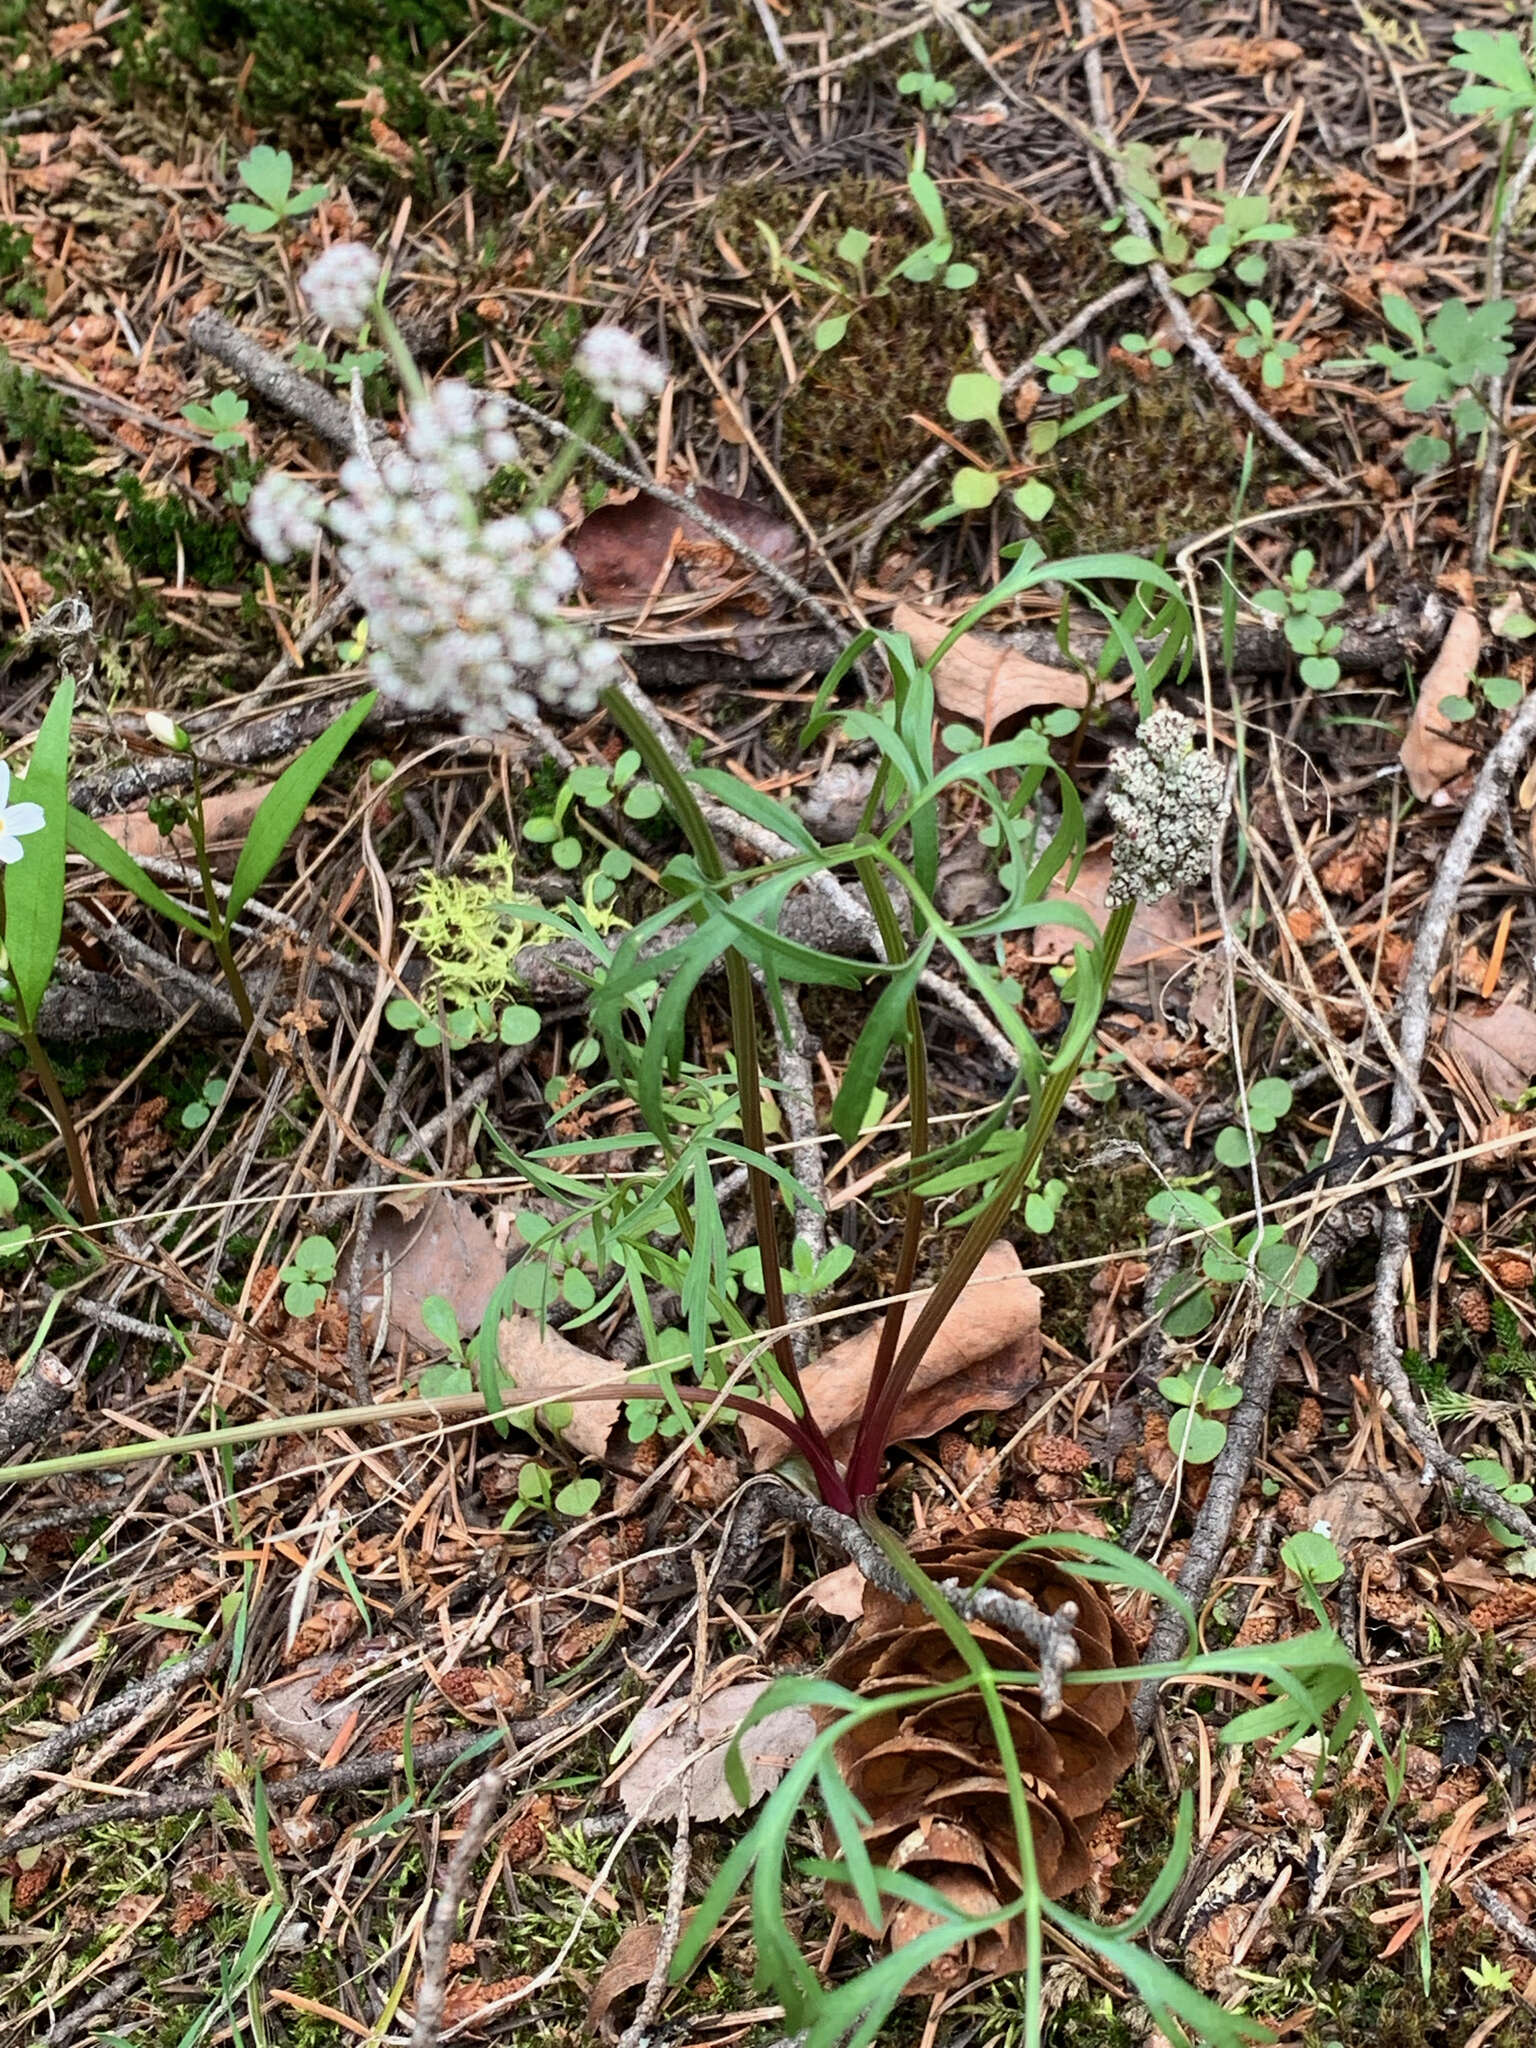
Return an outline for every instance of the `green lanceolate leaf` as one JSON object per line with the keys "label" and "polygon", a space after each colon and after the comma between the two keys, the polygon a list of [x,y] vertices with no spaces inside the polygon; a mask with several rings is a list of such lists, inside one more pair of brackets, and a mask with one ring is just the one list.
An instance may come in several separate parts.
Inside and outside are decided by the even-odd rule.
{"label": "green lanceolate leaf", "polygon": [[368,693],[320,734],[279,777],[258,809],[235,869],[226,914],[231,923],[276,865],[316,791],[374,705],[377,693]]}
{"label": "green lanceolate leaf", "polygon": [[934,938],[930,933],[905,965],[890,979],[871,1011],[850,1056],[832,1112],[833,1127],[846,1143],[852,1143],[862,1130],[872,1094],[892,1041],[901,1027],[912,994],[933,950]]}
{"label": "green lanceolate leaf", "polygon": [[53,973],[61,935],[65,874],[68,756],[75,683],[67,675],[58,687],[38,735],[26,776],[17,780],[18,799],[38,804],[45,815],[42,827],[26,836],[24,857],[5,868],[5,941],[11,978],[28,1023],[34,1021]]}
{"label": "green lanceolate leaf", "polygon": [[65,819],[68,848],[84,857],[130,892],[146,906],[205,940],[212,937],[206,924],[168,895],[147,873],[134,857],[92,818],[70,806]]}

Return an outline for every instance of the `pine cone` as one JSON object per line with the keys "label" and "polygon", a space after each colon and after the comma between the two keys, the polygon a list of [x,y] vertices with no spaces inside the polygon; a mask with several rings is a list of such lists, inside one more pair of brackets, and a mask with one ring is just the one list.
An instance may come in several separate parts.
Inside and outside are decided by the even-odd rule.
{"label": "pine cone", "polygon": [[[835,1754],[846,1783],[871,1818],[863,1834],[875,1861],[929,1882],[967,1913],[984,1914],[1019,1897],[1019,1856],[1002,1766],[979,1693],[972,1691],[921,1708],[891,1711],[863,1724],[840,1740]],[[1077,1823],[1097,1816],[1136,1752],[1129,1681],[1067,1686],[1062,1711],[1047,1723],[1040,1718],[1038,1686],[1022,1685],[1003,1696],[1028,1796],[1038,1877],[1046,1897],[1060,1897],[1088,1881],[1092,1864]],[[866,1584],[861,1618],[825,1675],[866,1698],[956,1678],[966,1669],[945,1633],[920,1607]],[[1075,1600],[1079,1617],[1074,1633],[1084,1670],[1135,1665],[1135,1649],[1095,1586],[1037,1553],[1010,1560],[987,1583],[998,1591],[1030,1600],[1048,1614]],[[949,1988],[974,1973],[1001,1974],[1024,1967],[1023,1922],[1018,1918],[950,1953],[913,1979],[912,1992]],[[932,1579],[969,1585],[1017,1540],[1009,1531],[952,1531],[911,1553]],[[872,1927],[849,1888],[829,1884],[827,1901],[856,1931],[899,1947],[935,1923],[917,1905],[892,1901],[881,1928]],[[978,1621],[969,1623],[972,1635],[998,1670],[1033,1671],[1037,1662],[1028,1644]]]}

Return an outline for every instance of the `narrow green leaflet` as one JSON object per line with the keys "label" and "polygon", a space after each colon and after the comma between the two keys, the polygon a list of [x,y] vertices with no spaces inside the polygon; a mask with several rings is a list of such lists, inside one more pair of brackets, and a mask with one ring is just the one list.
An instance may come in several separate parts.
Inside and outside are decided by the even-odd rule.
{"label": "narrow green leaflet", "polygon": [[25,777],[17,780],[19,799],[39,804],[45,817],[42,827],[26,837],[24,856],[4,869],[5,942],[12,980],[27,1023],[34,1022],[54,969],[61,936],[65,881],[68,754],[75,685],[67,675],[60,683],[39,732]]}
{"label": "narrow green leaflet", "polygon": [[66,824],[68,848],[92,862],[113,880],[129,890],[144,905],[206,940],[212,937],[206,924],[168,895],[122,845],[89,816],[69,806]]}
{"label": "narrow green leaflet", "polygon": [[235,869],[226,914],[231,923],[273,870],[302,818],[305,808],[375,704],[377,694],[371,691],[340,716],[297,757],[275,782],[257,811]]}
{"label": "narrow green leaflet", "polygon": [[725,771],[696,766],[688,771],[688,779],[716,800],[782,838],[802,852],[820,857],[821,847],[796,814],[770,796]]}
{"label": "narrow green leaflet", "polygon": [[862,1130],[870,1101],[892,1041],[901,1026],[910,1000],[931,955],[935,939],[930,932],[906,964],[890,979],[868,1016],[848,1060],[831,1116],[833,1127],[845,1143],[852,1143]]}

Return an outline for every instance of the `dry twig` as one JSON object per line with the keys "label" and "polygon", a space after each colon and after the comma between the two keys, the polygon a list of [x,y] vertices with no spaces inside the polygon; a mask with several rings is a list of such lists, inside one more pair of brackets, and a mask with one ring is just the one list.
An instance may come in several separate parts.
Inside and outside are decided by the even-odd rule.
{"label": "dry twig", "polygon": [[[968,1590],[952,1579],[938,1584],[937,1589],[962,1620],[978,1619],[1017,1636],[1031,1646],[1037,1655],[1041,1718],[1049,1720],[1062,1711],[1064,1678],[1081,1660],[1073,1632],[1079,1615],[1075,1603],[1066,1602],[1050,1616],[1030,1602],[988,1587]],[[872,1585],[893,1596],[911,1602],[912,1590],[857,1521],[780,1485],[766,1495],[757,1513],[793,1521],[844,1552]]]}
{"label": "dry twig", "polygon": [[477,1859],[490,1834],[500,1808],[506,1782],[503,1769],[493,1766],[477,1782],[468,1814],[452,1856],[422,1944],[422,1971],[410,2048],[436,2048],[441,2029],[450,1960],[459,1911]]}

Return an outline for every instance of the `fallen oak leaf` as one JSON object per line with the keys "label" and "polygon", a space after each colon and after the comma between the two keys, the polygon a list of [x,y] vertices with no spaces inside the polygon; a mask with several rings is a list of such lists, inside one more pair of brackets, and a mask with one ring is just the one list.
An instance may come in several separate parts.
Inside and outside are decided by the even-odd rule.
{"label": "fallen oak leaf", "polygon": [[1464,1006],[1446,1021],[1444,1038],[1447,1048],[1459,1056],[1484,1087],[1493,1102],[1517,1103],[1536,1071],[1536,1013],[1510,995],[1491,1011],[1476,1005]]}
{"label": "fallen oak leaf", "polygon": [[[1010,1408],[1041,1373],[1040,1291],[1022,1270],[1015,1247],[1003,1240],[990,1247],[937,1333],[904,1394],[891,1428],[891,1439],[932,1436],[963,1416]],[[862,1332],[831,1348],[801,1372],[806,1403],[840,1462],[848,1457],[866,1404],[883,1317]],[[740,1427],[758,1470],[767,1470],[787,1456],[788,1442],[764,1419],[742,1416]],[[905,1305],[903,1331],[929,1298],[924,1292]],[[783,1402],[775,1396],[769,1405],[782,1410]]]}
{"label": "fallen oak leaf", "polygon": [[[936,700],[944,710],[990,734],[1021,714],[1044,707],[1084,708],[1088,701],[1088,681],[1076,671],[1041,663],[1018,652],[999,637],[974,629],[963,635],[942,659],[934,678]],[[907,634],[920,661],[928,662],[952,628],[953,620],[898,602],[891,615],[891,630]],[[1130,687],[1129,680],[1100,686],[1101,697],[1117,696]]]}
{"label": "fallen oak leaf", "polygon": [[[647,1985],[662,1956],[664,1931],[662,1922],[645,1921],[625,1931],[606,1962],[590,1998],[586,2015],[588,2029],[605,2042],[616,2041],[623,2028],[616,2006],[631,1993]],[[684,1916],[684,1928],[691,1915]]]}
{"label": "fallen oak leaf", "polygon": [[450,1303],[461,1335],[467,1338],[479,1329],[492,1295],[506,1274],[506,1254],[497,1245],[491,1228],[467,1199],[442,1189],[432,1189],[422,1193],[397,1193],[381,1197],[370,1237],[362,1284],[364,1315],[376,1315],[383,1298],[383,1275],[388,1269],[390,1334],[394,1343],[403,1340],[417,1348],[440,1350],[440,1341],[423,1319],[422,1305],[431,1296],[441,1297]]}
{"label": "fallen oak leaf", "polygon": [[[728,545],[673,508],[643,493],[598,507],[582,521],[568,543],[578,565],[586,594],[597,604],[641,606],[659,595],[729,593],[734,603],[749,611],[762,609],[761,598],[749,603],[744,594],[731,588],[752,570]],[[692,495],[702,511],[773,562],[788,563],[797,551],[798,535],[785,521],[744,499],[698,485]]]}
{"label": "fallen oak leaf", "polygon": [[[1118,965],[1119,973],[1159,960],[1182,962],[1193,955],[1194,929],[1181,896],[1172,893],[1153,903],[1138,903]],[[1070,886],[1052,883],[1047,897],[1076,905],[1087,911],[1102,931],[1108,920],[1107,894],[1112,874],[1112,854],[1107,846],[1089,850]],[[1071,957],[1075,945],[1083,943],[1082,934],[1071,926],[1046,924],[1029,934],[1029,954],[1033,965],[1052,964]]]}
{"label": "fallen oak leaf", "polygon": [[[203,818],[210,864],[215,873],[232,872],[256,814],[269,791],[264,785],[216,793],[203,800]],[[146,809],[103,816],[95,822],[135,859],[178,858],[191,864],[195,859],[195,847],[189,828],[180,826],[167,838]],[[188,883],[196,885],[195,871],[189,866]]]}
{"label": "fallen oak leaf", "polygon": [[[743,1811],[725,1777],[726,1756],[742,1720],[768,1687],[769,1680],[733,1684],[701,1702],[696,1747],[686,1719],[673,1704],[642,1708],[631,1725],[631,1753],[618,1778],[619,1798],[629,1813],[650,1823],[675,1819],[680,1811],[683,1765],[692,1757],[688,1804],[691,1817],[698,1822],[737,1818]],[[766,1796],[814,1737],[817,1728],[809,1711],[793,1706],[769,1714],[741,1736],[740,1755],[753,1805]]]}
{"label": "fallen oak leaf", "polygon": [[1455,727],[1440,709],[1442,698],[1465,695],[1481,655],[1482,635],[1478,615],[1468,607],[1461,607],[1453,617],[1435,659],[1423,681],[1399,754],[1413,794],[1422,802],[1430,802],[1471,764],[1472,751],[1447,737]]}
{"label": "fallen oak leaf", "polygon": [[[555,1425],[564,1442],[579,1454],[599,1460],[606,1453],[609,1437],[620,1416],[621,1404],[617,1398],[587,1398],[587,1391],[612,1381],[616,1369],[519,1311],[504,1316],[496,1331],[498,1360],[508,1406],[538,1399],[541,1408],[574,1404],[569,1418]],[[655,1389],[637,1386],[636,1394],[655,1393]]]}

